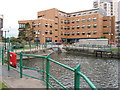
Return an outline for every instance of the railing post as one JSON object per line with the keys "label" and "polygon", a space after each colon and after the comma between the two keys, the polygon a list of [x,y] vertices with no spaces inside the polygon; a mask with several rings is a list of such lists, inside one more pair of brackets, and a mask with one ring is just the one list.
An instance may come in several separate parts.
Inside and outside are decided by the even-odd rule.
{"label": "railing post", "polygon": [[44,81],[44,58],[42,61],[42,71],[43,69],[42,77]]}
{"label": "railing post", "polygon": [[74,78],[74,90],[79,90],[80,88],[80,75],[77,73],[80,72],[80,64],[79,64],[75,67]]}
{"label": "railing post", "polygon": [[2,47],[2,65],[4,65],[4,47]]}
{"label": "railing post", "polygon": [[8,72],[10,69],[10,52],[11,51],[7,50],[7,54],[8,64]]}
{"label": "railing post", "polygon": [[22,59],[23,55],[21,51],[20,53],[20,78],[22,78],[22,73],[23,73],[22,69],[23,65]]}
{"label": "railing post", "polygon": [[49,80],[50,68],[50,63],[49,59],[50,57],[50,53],[46,58],[46,86],[47,90],[49,87]]}

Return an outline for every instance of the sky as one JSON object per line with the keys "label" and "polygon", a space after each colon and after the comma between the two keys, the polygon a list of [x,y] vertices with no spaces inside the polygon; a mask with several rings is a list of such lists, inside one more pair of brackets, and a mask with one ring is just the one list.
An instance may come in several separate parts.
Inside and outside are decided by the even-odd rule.
{"label": "sky", "polygon": [[33,19],[32,20],[37,18],[37,12],[40,11],[52,8],[56,8],[62,11],[70,13],[68,12],[75,12],[84,10],[88,10],[93,8],[93,0],[1,0],[0,3],[0,14],[3,14],[4,16],[4,24],[3,22],[4,26],[3,31],[7,31],[9,30],[9,33],[7,32],[7,37],[17,37],[18,35],[18,26],[19,28],[18,21],[21,20],[29,20]]}

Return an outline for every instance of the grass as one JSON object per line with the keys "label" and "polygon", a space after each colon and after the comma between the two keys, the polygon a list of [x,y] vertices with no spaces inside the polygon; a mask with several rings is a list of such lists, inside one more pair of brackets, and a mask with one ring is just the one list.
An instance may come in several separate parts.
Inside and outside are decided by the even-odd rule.
{"label": "grass", "polygon": [[23,48],[16,49],[14,50],[25,49],[30,49],[31,48],[32,49],[36,47],[25,47]]}
{"label": "grass", "polygon": [[112,50],[120,50],[120,48],[111,48],[113,49],[109,49]]}
{"label": "grass", "polygon": [[0,81],[0,89],[2,85],[2,88],[8,88],[5,84]]}

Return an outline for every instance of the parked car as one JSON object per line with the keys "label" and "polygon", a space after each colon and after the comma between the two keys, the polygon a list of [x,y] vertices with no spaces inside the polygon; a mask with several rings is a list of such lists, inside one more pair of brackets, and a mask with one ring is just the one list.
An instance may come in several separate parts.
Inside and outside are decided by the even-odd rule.
{"label": "parked car", "polygon": [[63,43],[61,42],[55,42],[55,45],[61,45]]}

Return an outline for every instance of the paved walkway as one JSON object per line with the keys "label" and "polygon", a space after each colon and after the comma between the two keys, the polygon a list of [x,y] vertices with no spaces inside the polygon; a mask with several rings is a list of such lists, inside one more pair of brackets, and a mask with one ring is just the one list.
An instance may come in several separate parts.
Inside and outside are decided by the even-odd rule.
{"label": "paved walkway", "polygon": [[[45,88],[46,85],[44,84],[46,83],[40,80],[34,79],[29,77],[23,76],[23,78],[19,78],[19,73],[17,73],[17,72],[12,70],[8,71],[7,70],[7,66],[6,65],[2,66],[0,64],[0,80],[2,80],[2,82],[6,84],[9,88]],[[33,72],[33,75],[35,75],[35,72]],[[36,75],[38,75],[37,73]]]}

